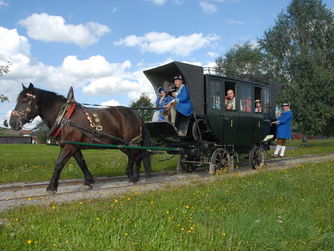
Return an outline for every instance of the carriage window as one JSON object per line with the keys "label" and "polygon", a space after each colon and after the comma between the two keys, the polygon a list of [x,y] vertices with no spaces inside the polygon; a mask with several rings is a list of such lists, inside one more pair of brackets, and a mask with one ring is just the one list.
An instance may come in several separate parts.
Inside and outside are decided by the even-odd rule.
{"label": "carriage window", "polygon": [[221,108],[221,82],[217,80],[212,80],[210,81],[210,85],[211,91],[210,89],[211,95],[211,108],[215,110],[220,110]]}
{"label": "carriage window", "polygon": [[270,104],[270,100],[269,91],[268,89],[263,89],[263,112],[265,113],[269,113]]}
{"label": "carriage window", "polygon": [[262,103],[261,94],[262,88],[256,87],[254,89],[254,105],[253,105],[255,113],[256,112],[263,112],[262,107]]}
{"label": "carriage window", "polygon": [[236,110],[236,104],[235,99],[236,95],[235,90],[235,83],[233,82],[225,82],[225,101],[224,99],[225,109],[228,110]]}
{"label": "carriage window", "polygon": [[247,86],[240,86],[238,96],[239,94],[240,110],[240,111],[247,112],[251,112],[252,110],[252,88]]}

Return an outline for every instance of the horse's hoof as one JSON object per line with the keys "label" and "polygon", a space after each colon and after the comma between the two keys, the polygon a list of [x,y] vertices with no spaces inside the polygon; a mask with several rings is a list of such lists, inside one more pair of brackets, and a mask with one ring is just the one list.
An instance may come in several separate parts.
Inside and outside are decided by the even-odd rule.
{"label": "horse's hoof", "polygon": [[53,195],[57,193],[57,188],[53,185],[50,184],[47,188],[46,190],[48,194],[49,195]]}
{"label": "horse's hoof", "polygon": [[51,190],[47,189],[46,191],[49,196],[55,195],[57,192],[56,190]]}
{"label": "horse's hoof", "polygon": [[93,189],[91,188],[93,188],[91,184],[86,184],[86,183],[82,185],[81,188],[82,191],[88,191]]}
{"label": "horse's hoof", "polygon": [[90,184],[94,184],[95,182],[95,180],[93,179],[86,181]]}

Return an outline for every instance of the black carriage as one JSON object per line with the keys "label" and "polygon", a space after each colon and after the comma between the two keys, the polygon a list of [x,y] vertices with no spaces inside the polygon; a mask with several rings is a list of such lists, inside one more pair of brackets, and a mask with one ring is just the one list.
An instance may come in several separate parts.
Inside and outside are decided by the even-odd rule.
{"label": "black carriage", "polygon": [[[155,145],[169,147],[177,147],[182,148],[180,163],[181,168],[189,171],[205,164],[210,165],[210,172],[214,172],[218,168],[234,168],[234,159],[238,159],[239,154],[248,153],[250,166],[254,168],[261,168],[264,164],[264,151],[269,148],[270,142],[274,139],[275,128],[270,125],[275,118],[276,98],[282,85],[260,81],[250,76],[240,76],[236,78],[231,78],[217,74],[216,70],[179,62],[173,62],[165,65],[144,71],[144,73],[156,90],[161,86],[165,88],[172,82],[172,77],[179,74],[183,76],[189,91],[194,114],[187,119],[179,122],[178,129],[183,131],[182,137],[170,122],[145,122],[147,127],[151,134],[152,141]],[[226,91],[232,89],[235,94],[235,106],[233,110],[227,110],[225,104]],[[255,112],[255,100],[260,100],[262,105],[262,112]]]}

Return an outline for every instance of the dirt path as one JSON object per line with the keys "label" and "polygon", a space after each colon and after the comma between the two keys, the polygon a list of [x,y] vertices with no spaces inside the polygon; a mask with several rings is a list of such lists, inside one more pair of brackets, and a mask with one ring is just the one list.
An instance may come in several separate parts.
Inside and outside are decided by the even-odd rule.
{"label": "dirt path", "polygon": [[[125,193],[134,192],[146,192],[166,188],[166,186],[179,186],[196,182],[206,182],[231,176],[238,172],[239,175],[250,175],[263,171],[261,170],[251,170],[247,167],[241,167],[228,174],[209,176],[207,170],[203,170],[192,174],[188,173],[170,172],[157,173],[147,182],[143,177],[138,184],[134,185],[130,184],[125,177],[99,178],[97,179],[93,189],[88,191],[83,191],[81,185],[84,180],[74,180],[61,182],[59,186],[57,194],[50,196],[46,193],[47,182],[43,182],[31,184],[27,183],[15,183],[0,185],[0,210],[5,210],[12,207],[25,205],[42,204],[46,205],[48,204],[66,202],[76,200],[81,200],[101,198],[120,195]],[[334,160],[334,153],[330,154],[310,155],[297,158],[289,158],[282,160],[276,159],[267,161],[265,169],[276,170],[280,170],[294,168],[301,164],[308,163],[314,163]]]}

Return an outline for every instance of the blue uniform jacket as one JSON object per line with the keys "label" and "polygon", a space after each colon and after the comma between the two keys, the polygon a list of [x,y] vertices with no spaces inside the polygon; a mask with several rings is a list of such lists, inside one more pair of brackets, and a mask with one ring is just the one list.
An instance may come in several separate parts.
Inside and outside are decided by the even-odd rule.
{"label": "blue uniform jacket", "polygon": [[187,86],[184,85],[180,87],[181,88],[177,91],[177,95],[175,99],[174,99],[176,104],[175,109],[180,113],[186,116],[190,116],[192,113],[192,107],[191,103]]}
{"label": "blue uniform jacket", "polygon": [[164,100],[160,103],[161,97],[159,97],[156,101],[156,107],[162,108],[159,111],[158,121],[164,121],[163,112],[163,111],[167,110],[166,109],[162,107],[166,105],[173,99],[168,95],[167,95]]}
{"label": "blue uniform jacket", "polygon": [[277,138],[280,139],[290,139],[292,136],[291,127],[291,123],[293,116],[292,111],[290,110],[287,111],[282,113],[282,115],[278,118],[277,127]]}

